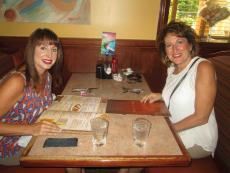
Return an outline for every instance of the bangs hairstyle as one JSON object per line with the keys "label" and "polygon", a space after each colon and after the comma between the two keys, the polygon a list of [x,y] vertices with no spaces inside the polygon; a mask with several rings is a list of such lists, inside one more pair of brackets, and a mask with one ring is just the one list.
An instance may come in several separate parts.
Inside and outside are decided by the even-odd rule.
{"label": "bangs hairstyle", "polygon": [[59,47],[60,42],[59,40],[55,33],[54,33],[51,31],[47,29],[39,29],[42,31],[38,32],[35,32],[35,34],[33,38],[32,42],[34,42],[34,45],[37,46],[42,44],[49,45],[55,45],[58,49]]}
{"label": "bangs hairstyle", "polygon": [[191,27],[187,25],[183,22],[178,22],[172,21],[165,27],[159,35],[157,39],[157,44],[162,62],[168,66],[171,64],[171,63],[166,54],[165,47],[165,38],[168,33],[175,34],[176,36],[186,38],[188,42],[192,47],[191,54],[192,58],[196,56],[197,54],[198,49],[197,44],[197,36],[195,32]]}
{"label": "bangs hairstyle", "polygon": [[35,47],[40,45],[42,44],[55,45],[58,49],[60,46],[60,42],[57,36],[54,32],[49,29],[45,28],[44,29],[38,28],[38,29],[34,31],[31,35],[29,39],[28,46],[28,47],[32,47],[30,48],[35,49]]}
{"label": "bangs hairstyle", "polygon": [[34,87],[38,84],[40,79],[39,78],[37,71],[35,67],[34,60],[35,47],[38,46],[42,44],[55,45],[57,48],[57,59],[54,65],[49,71],[55,71],[59,68],[55,66],[59,66],[62,64],[63,58],[61,44],[59,39],[55,33],[49,29],[45,28],[44,29],[38,28],[33,32],[29,38],[28,43],[25,50],[25,54],[24,56],[26,63],[26,70],[25,75],[26,73],[26,79],[29,85],[30,84],[32,87],[36,88]]}

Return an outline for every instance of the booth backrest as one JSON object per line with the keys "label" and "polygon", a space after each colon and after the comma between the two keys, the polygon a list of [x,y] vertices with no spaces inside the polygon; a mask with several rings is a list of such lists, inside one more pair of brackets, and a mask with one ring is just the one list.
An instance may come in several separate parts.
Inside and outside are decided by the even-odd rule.
{"label": "booth backrest", "polygon": [[225,51],[227,52],[222,52],[219,54],[215,54],[215,56],[209,59],[214,65],[216,70],[217,78],[217,94],[215,102],[215,109],[216,117],[218,125],[218,131],[219,135],[218,142],[215,154],[215,160],[220,164],[227,169],[227,172],[230,172],[230,51]]}
{"label": "booth backrest", "polygon": [[[13,53],[1,53],[0,51],[0,80],[11,71],[15,70],[24,71],[25,71],[25,67],[24,54],[22,50],[19,50]],[[61,94],[62,91],[64,87],[63,85],[58,88],[54,88],[56,87],[52,86],[52,92],[56,94]]]}
{"label": "booth backrest", "polygon": [[11,70],[14,68],[14,63],[12,58],[13,57],[7,54],[0,53],[0,79],[5,75]]}
{"label": "booth backrest", "polygon": [[1,79],[9,72],[13,70],[15,70],[21,68],[22,68],[22,67],[24,63],[24,61],[23,52],[19,51],[17,51],[17,52],[9,54],[3,53],[0,52],[0,79]]}

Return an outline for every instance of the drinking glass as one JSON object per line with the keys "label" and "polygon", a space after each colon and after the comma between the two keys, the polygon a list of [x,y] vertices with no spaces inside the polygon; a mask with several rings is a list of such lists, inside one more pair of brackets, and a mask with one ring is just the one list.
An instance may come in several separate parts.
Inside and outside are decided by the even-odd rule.
{"label": "drinking glass", "polygon": [[106,140],[108,131],[108,127],[109,123],[108,121],[102,118],[96,117],[98,118],[91,119],[91,121],[90,119],[91,129],[93,133],[92,141],[94,145],[98,146],[102,146],[102,145],[106,144]]}
{"label": "drinking glass", "polygon": [[132,130],[133,128],[133,138],[134,142],[137,146],[142,147],[145,145],[150,132],[151,126],[151,122],[148,120],[144,118],[138,118],[134,120],[133,123]]}

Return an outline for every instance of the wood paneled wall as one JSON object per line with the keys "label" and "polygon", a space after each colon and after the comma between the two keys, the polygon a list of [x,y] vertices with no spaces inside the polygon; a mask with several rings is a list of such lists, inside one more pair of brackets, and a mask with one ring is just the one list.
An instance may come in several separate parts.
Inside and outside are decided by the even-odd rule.
{"label": "wood paneled wall", "polygon": [[[165,80],[166,75],[166,71],[164,66],[161,62],[155,45],[155,41],[143,40],[117,40],[116,52],[116,56],[118,59],[118,65],[119,69],[130,67],[134,70],[143,73],[152,91],[158,92],[162,90]],[[89,39],[67,38],[61,38],[63,48],[64,56],[64,64],[63,75],[65,83],[73,72],[95,72],[96,63],[99,58],[101,58],[100,51],[101,39]],[[0,51],[10,54],[19,50],[24,50],[28,37],[0,37]],[[229,49],[229,44],[205,44],[200,44],[201,55],[205,57],[206,53],[211,53],[223,50]]]}
{"label": "wood paneled wall", "polygon": [[[157,91],[161,91],[164,81],[164,73],[162,74],[164,68],[161,63],[156,49],[154,41],[132,40],[117,40],[116,52],[116,56],[118,60],[118,67],[120,70],[129,67],[136,71],[143,73],[147,80],[152,90]],[[62,43],[64,52],[65,64],[64,70],[66,74],[64,75],[68,77],[71,72],[95,72],[96,63],[98,59],[102,58],[102,55],[100,55],[100,49],[101,39],[62,39]]]}
{"label": "wood paneled wall", "polygon": [[[153,91],[161,91],[164,84],[165,76],[165,69],[161,63],[156,49],[154,41],[138,40],[117,40],[116,52],[116,56],[118,59],[118,65],[119,69],[130,67],[134,70],[143,73],[149,85]],[[65,38],[61,38],[63,48],[64,56],[64,67],[63,74],[65,83],[73,72],[95,72],[97,60],[101,57],[100,53],[101,39],[81,39]],[[27,37],[0,37],[0,50],[6,53],[13,53],[18,50],[24,50],[26,44],[28,39]]]}

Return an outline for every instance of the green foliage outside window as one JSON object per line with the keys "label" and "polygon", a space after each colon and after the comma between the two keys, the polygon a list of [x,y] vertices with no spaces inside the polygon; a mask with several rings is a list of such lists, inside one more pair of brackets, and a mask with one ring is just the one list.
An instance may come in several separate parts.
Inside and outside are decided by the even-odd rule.
{"label": "green foliage outside window", "polygon": [[[195,24],[196,19],[198,10],[199,0],[178,0],[177,11],[176,15],[176,19],[173,19],[175,20],[179,20],[184,22],[191,26],[194,26]],[[172,12],[172,8],[173,0],[171,0],[170,7],[169,16],[169,20],[173,20],[171,17]]]}
{"label": "green foliage outside window", "polygon": [[[199,16],[199,11],[203,9],[199,9],[197,8],[202,8],[199,3],[201,3],[206,7],[203,10],[206,8],[210,8],[206,15],[207,16],[211,13],[212,18],[218,18],[216,19],[223,17],[224,12],[223,11],[224,7],[225,9],[225,14],[230,12],[230,1],[228,0],[216,0],[214,5],[216,4],[220,5],[220,7],[218,11],[215,5],[215,10],[210,11],[211,7],[211,5],[208,7],[208,3],[206,2],[213,2],[213,0],[209,0],[207,1],[203,0],[202,3],[201,0],[170,0],[170,7],[169,11],[168,22],[172,21],[173,20],[179,21],[183,21],[194,29],[195,29],[198,34],[200,34],[200,37],[208,40],[211,41],[219,39],[220,40],[227,40],[228,43],[229,41],[229,34],[230,36],[229,28],[230,22],[228,15],[223,21],[219,19],[218,23],[211,27],[207,27],[209,23],[205,23],[204,17],[198,18]],[[227,13],[226,9],[228,9]],[[199,20],[202,19],[204,20]]]}

